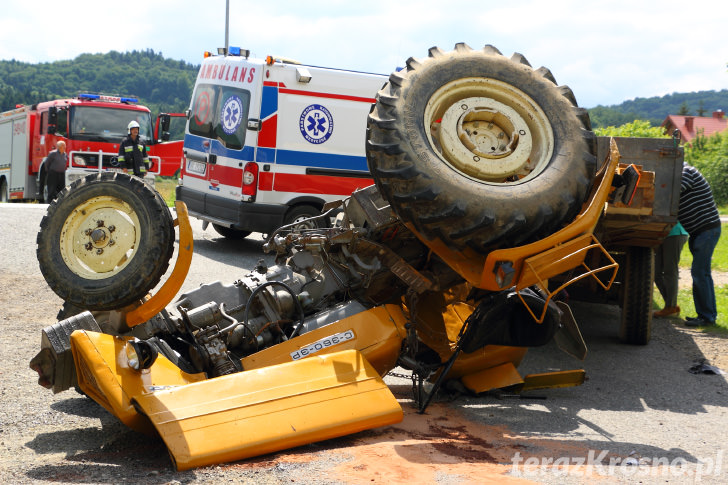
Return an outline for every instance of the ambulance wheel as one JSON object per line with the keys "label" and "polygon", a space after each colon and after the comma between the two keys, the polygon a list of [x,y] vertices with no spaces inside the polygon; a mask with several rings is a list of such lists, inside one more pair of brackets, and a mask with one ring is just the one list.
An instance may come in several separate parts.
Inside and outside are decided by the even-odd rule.
{"label": "ambulance wheel", "polygon": [[311,205],[302,205],[293,207],[289,210],[284,219],[283,225],[295,224],[290,230],[297,231],[327,227],[328,223],[327,218],[321,218],[313,220],[308,219],[321,215],[321,210]]}
{"label": "ambulance wheel", "polygon": [[117,172],[101,172],[75,181],[70,187],[66,187],[49,206],[47,214],[43,217],[37,239],[37,255],[42,273],[49,285],[67,304],[90,310],[109,310],[122,308],[143,298],[159,281],[167,269],[173,250],[175,238],[172,216],[162,198],[139,178]]}
{"label": "ambulance wheel", "polygon": [[247,231],[235,229],[223,226],[216,224],[212,224],[214,230],[220,235],[226,238],[226,239],[237,240],[243,239],[250,235],[252,231]]}
{"label": "ambulance wheel", "polygon": [[476,51],[464,44],[457,44],[454,51],[446,53],[436,47],[430,49],[428,59],[408,59],[406,69],[391,74],[388,83],[377,93],[377,100],[368,118],[366,149],[369,167],[377,186],[402,221],[412,223],[416,230],[429,239],[437,239],[458,250],[469,248],[484,255],[496,248],[521,245],[547,236],[575,217],[587,195],[596,170],[596,142],[586,110],[578,108],[570,88],[557,86],[551,72],[544,68],[534,70],[520,53],[507,58],[491,45]]}

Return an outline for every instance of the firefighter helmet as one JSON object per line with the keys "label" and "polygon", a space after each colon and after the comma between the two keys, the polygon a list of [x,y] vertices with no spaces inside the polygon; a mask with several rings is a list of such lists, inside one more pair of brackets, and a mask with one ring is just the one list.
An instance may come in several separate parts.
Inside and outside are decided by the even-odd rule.
{"label": "firefighter helmet", "polygon": [[130,134],[131,129],[134,128],[135,128],[139,129],[140,127],[139,123],[137,121],[133,120],[128,124],[127,130],[128,128],[128,134]]}

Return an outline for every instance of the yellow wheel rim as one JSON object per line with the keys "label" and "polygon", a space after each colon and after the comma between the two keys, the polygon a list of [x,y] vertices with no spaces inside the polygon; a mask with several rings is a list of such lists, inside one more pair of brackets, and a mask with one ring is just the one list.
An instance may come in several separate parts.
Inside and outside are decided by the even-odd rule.
{"label": "yellow wheel rim", "polygon": [[112,277],[122,271],[132,260],[138,251],[141,235],[139,219],[135,211],[127,203],[115,197],[101,196],[86,201],[76,207],[66,219],[63,225],[60,238],[60,252],[65,263],[72,272],[84,278],[96,280]]}
{"label": "yellow wheel rim", "polygon": [[520,183],[536,176],[547,166],[552,156],[554,147],[553,133],[548,118],[542,109],[526,93],[506,83],[491,78],[462,78],[444,85],[431,96],[425,109],[424,120],[429,130],[428,139],[435,152],[450,166],[471,179],[490,184],[507,184]]}

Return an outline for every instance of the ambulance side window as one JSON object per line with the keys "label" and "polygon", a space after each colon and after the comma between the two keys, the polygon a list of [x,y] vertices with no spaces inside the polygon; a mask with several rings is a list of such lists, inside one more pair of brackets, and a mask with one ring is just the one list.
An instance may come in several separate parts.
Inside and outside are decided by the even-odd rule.
{"label": "ambulance side window", "polygon": [[222,89],[218,102],[218,118],[215,129],[215,135],[227,148],[238,150],[242,148],[244,144],[247,125],[248,108],[250,95],[248,91],[226,87]]}

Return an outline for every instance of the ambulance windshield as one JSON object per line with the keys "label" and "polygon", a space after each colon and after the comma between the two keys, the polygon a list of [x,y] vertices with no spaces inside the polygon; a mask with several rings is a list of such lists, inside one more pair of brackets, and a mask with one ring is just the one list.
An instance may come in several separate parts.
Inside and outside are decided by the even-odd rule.
{"label": "ambulance windshield", "polygon": [[193,97],[192,116],[189,122],[189,130],[191,134],[218,140],[227,148],[238,150],[244,146],[250,96],[249,91],[225,86],[205,84],[199,84],[196,89]]}
{"label": "ambulance windshield", "polygon": [[71,111],[70,122],[70,138],[80,140],[120,143],[127,135],[127,125],[133,120],[138,122],[140,126],[139,134],[142,141],[149,143],[152,137],[150,112],[135,110],[88,106],[74,106]]}

